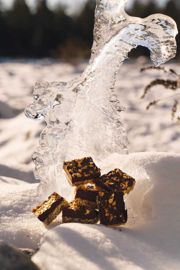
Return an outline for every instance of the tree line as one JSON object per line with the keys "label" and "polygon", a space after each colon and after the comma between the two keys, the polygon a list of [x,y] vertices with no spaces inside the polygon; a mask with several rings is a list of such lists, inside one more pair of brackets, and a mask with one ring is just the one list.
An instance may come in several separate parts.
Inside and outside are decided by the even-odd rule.
{"label": "tree line", "polygon": [[[74,57],[78,54],[83,57],[88,57],[89,51],[93,40],[92,36],[94,20],[94,15],[93,15],[95,4],[92,0],[88,2],[79,14],[70,17],[66,13],[66,8],[60,5],[53,11],[49,9],[46,0],[37,0],[36,11],[32,11],[27,4],[25,0],[15,0],[11,8],[4,11],[2,5],[0,5],[0,35],[1,39],[0,46],[0,56],[3,57],[69,57]],[[63,51],[66,47],[67,52]]]}
{"label": "tree line", "polygon": [[[53,10],[48,9],[47,0],[37,0],[36,11],[32,11],[27,4],[25,0],[14,0],[13,5],[7,10],[2,9],[4,8],[0,4],[0,34],[1,38],[0,47],[0,57],[57,57],[62,59],[83,58],[88,58],[90,54],[90,49],[92,45],[93,39],[94,12],[95,6],[95,0],[89,0],[78,14],[70,16],[68,15],[64,6],[60,5]],[[161,12],[174,18],[179,27],[180,25],[180,5],[178,5],[178,1],[169,0],[166,6],[161,9],[152,1],[147,4],[142,4],[140,0],[136,0],[130,10],[128,11],[130,15],[145,17],[154,13]],[[180,37],[177,38],[178,44],[180,44]],[[180,59],[180,52],[177,53]]]}

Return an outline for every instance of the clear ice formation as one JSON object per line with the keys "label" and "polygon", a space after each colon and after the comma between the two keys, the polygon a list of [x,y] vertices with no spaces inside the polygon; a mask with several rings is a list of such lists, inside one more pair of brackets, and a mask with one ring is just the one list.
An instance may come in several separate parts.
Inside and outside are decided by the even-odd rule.
{"label": "clear ice formation", "polygon": [[35,167],[35,174],[36,178],[40,179],[40,194],[46,195],[55,190],[67,197],[69,190],[63,175],[62,166],[63,161],[86,156],[92,156],[96,161],[101,160],[112,153],[127,153],[127,143],[126,136],[121,119],[122,106],[117,96],[115,85],[117,72],[130,51],[140,45],[149,48],[151,54],[151,58],[155,65],[159,65],[169,60],[175,56],[176,52],[176,42],[175,38],[178,33],[176,23],[169,17],[159,14],[152,15],[146,18],[131,17],[124,11],[126,0],[97,0],[96,4],[94,34],[94,40],[90,62],[86,69],[77,79],[67,82],[42,82],[35,85],[34,94],[34,102],[26,110],[26,115],[33,119],[39,119],[43,118],[46,122],[46,126],[40,137],[40,143],[39,147],[33,156]]}

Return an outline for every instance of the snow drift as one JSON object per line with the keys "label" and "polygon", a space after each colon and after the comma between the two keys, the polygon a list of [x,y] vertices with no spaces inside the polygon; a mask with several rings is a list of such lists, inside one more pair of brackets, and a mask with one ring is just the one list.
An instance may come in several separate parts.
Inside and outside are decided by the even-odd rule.
{"label": "snow drift", "polygon": [[129,220],[127,224],[119,229],[108,228],[98,225],[64,224],[57,227],[49,231],[43,238],[39,252],[33,257],[33,261],[43,270],[51,270],[80,269],[83,265],[87,270],[94,269],[117,270],[124,269],[131,269],[135,270],[146,269],[157,269],[162,270],[169,269],[178,270],[180,267],[180,258],[179,260],[180,249],[179,245],[180,239],[180,210],[179,206],[180,190],[180,155],[157,153],[138,153],[140,154],[120,155],[114,155],[107,159],[104,164],[104,172],[115,166],[120,167],[137,179],[137,183],[133,192],[126,198],[126,202],[129,213]]}

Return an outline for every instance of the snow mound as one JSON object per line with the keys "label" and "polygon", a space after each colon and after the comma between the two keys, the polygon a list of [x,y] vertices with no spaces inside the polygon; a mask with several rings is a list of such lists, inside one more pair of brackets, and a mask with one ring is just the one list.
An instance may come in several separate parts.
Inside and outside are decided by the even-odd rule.
{"label": "snow mound", "polygon": [[0,239],[7,243],[19,248],[29,248],[36,249],[40,240],[43,235],[47,230],[34,216],[31,211],[32,208],[38,204],[39,199],[37,195],[37,184],[31,184],[12,178],[4,177],[0,177],[0,187],[3,192],[0,196],[1,203],[0,208]]}
{"label": "snow mound", "polygon": [[[147,259],[151,259],[152,254],[155,258],[156,253],[147,245],[136,239],[130,238],[127,231],[120,232],[102,226],[94,225],[72,224],[66,224],[58,227],[48,233],[44,239],[44,242],[39,252],[33,257],[33,261],[43,270],[70,269],[79,270],[82,266],[86,266],[86,270],[94,270],[105,269],[109,270],[122,269],[130,269],[139,270],[148,267]],[[155,261],[151,263],[155,268]],[[144,256],[145,252],[147,256]]]}
{"label": "snow mound", "polygon": [[115,167],[120,167],[137,179],[137,183],[133,192],[127,196],[126,201],[127,207],[129,211],[129,221],[121,230],[117,230],[98,225],[66,224],[61,225],[49,231],[42,240],[42,244],[38,253],[34,255],[33,260],[42,270],[52,270],[79,269],[85,264],[86,270],[93,269],[93,270],[100,269],[110,270],[131,269],[135,270],[146,269],[156,269],[161,270],[171,269],[175,270],[180,268],[180,258],[179,260],[180,249],[179,245],[180,239],[180,210],[179,206],[180,188],[180,181],[179,177],[180,173],[180,155],[161,153],[139,153],[127,155],[113,155],[106,160],[102,165],[104,172]]}

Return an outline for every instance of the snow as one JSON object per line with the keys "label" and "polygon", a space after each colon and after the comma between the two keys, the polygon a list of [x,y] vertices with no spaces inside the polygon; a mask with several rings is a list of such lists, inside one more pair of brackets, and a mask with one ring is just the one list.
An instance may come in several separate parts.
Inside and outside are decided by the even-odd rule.
{"label": "snow", "polygon": [[[0,186],[2,191],[0,195],[0,238],[6,242],[22,248],[37,248],[41,247],[39,252],[32,259],[39,265],[43,265],[43,269],[76,269],[80,264],[92,269],[142,269],[171,269],[175,270],[180,268],[179,253],[180,231],[179,188],[180,162],[179,125],[171,121],[170,105],[161,104],[156,108],[146,111],[145,107],[152,98],[151,93],[145,101],[140,99],[144,86],[160,73],[156,72],[138,73],[143,63],[139,62],[125,64],[118,75],[117,86],[118,91],[121,96],[121,102],[127,109],[124,115],[129,137],[129,155],[116,155],[110,156],[97,165],[102,167],[103,173],[108,171],[118,166],[137,179],[137,183],[133,192],[125,198],[129,213],[129,221],[120,231],[100,226],[74,224],[62,225],[52,228],[60,222],[58,221],[48,229],[30,212],[33,207],[43,200],[38,195],[38,181],[34,179],[33,174],[34,165],[30,159],[37,146],[39,134],[42,124],[27,119],[24,115],[23,109],[31,102],[32,88],[35,81],[44,78],[49,81],[70,79],[81,72],[85,66],[84,64],[73,66],[69,64],[48,61],[42,62],[9,62],[0,63],[1,85],[1,100],[7,109],[0,108],[1,115],[0,124],[0,143],[1,147],[0,164]],[[179,71],[178,65],[173,64],[172,67]],[[160,88],[152,92],[164,92]]]}
{"label": "snow", "polygon": [[[180,134],[178,125],[170,121],[170,101],[167,106],[160,105],[157,110],[145,112],[144,108],[147,100],[140,100],[141,92],[152,76],[145,74],[139,74],[140,62],[125,65],[119,70],[120,66],[133,48],[141,45],[150,48],[151,58],[156,65],[162,64],[175,56],[177,28],[175,22],[167,16],[156,14],[143,19],[128,16],[123,9],[126,0],[98,0],[95,17],[94,41],[91,59],[84,72],[82,71],[86,65],[72,65],[48,60],[44,61],[3,61],[0,66],[1,91],[0,96],[0,144],[1,148],[0,165],[0,187],[2,191],[0,195],[0,239],[19,248],[31,248],[38,251],[31,259],[43,270],[75,270],[84,267],[88,270],[93,269],[122,270],[164,270],[168,269],[178,270],[180,266],[180,210],[179,206],[180,188],[180,158],[178,145]],[[78,158],[83,155],[91,155],[104,173],[118,167],[135,178],[137,182],[134,191],[125,197],[128,214],[128,222],[120,228],[109,228],[101,225],[61,224],[60,216],[51,226],[45,227],[30,211],[53,191],[61,191],[61,195],[68,195],[70,189],[66,184],[61,167],[64,160]],[[37,140],[44,125],[31,122],[24,117],[23,109],[30,103],[34,82],[45,81],[37,83],[33,93],[34,101],[26,110],[26,115],[34,119],[44,119],[47,125],[41,134],[38,148],[36,148]],[[127,142],[123,122],[126,123],[129,142],[129,154],[124,154],[127,150]],[[123,106],[128,107],[123,120],[121,111]],[[32,152],[35,165],[36,180],[33,175]],[[147,98],[150,102],[153,97],[152,93]]]}
{"label": "snow", "polygon": [[[0,197],[1,202],[0,209],[0,238],[6,242],[21,248],[37,248],[40,238],[47,230],[34,216],[30,210],[37,205],[41,200],[38,195],[38,182],[33,176],[34,165],[31,158],[38,142],[38,138],[42,127],[39,122],[33,122],[26,118],[24,114],[24,109],[31,100],[32,88],[35,82],[41,80],[44,76],[49,80],[53,80],[61,76],[64,80],[70,79],[82,71],[83,65],[74,66],[63,63],[59,65],[59,63],[47,60],[42,61],[21,61],[17,62],[9,61],[0,63],[1,85],[0,97],[2,103],[0,109],[0,145],[1,149],[0,162],[0,186],[2,191]],[[51,67],[52,72],[48,73]]]}
{"label": "snow", "polygon": [[94,269],[105,269],[109,270],[122,269],[163,269],[179,269],[180,265],[179,253],[180,251],[179,243],[180,239],[180,211],[179,207],[180,185],[179,177],[180,173],[180,169],[179,165],[180,159],[180,155],[157,153],[139,153],[122,156],[118,155],[110,157],[105,163],[108,167],[121,165],[121,169],[126,169],[127,172],[136,177],[137,181],[135,189],[131,194],[127,196],[126,201],[129,212],[129,221],[121,230],[117,229],[107,228],[103,226],[97,225],[67,224],[61,225],[49,231],[42,240],[42,244],[40,250],[34,255],[33,260],[39,267],[46,270],[67,269],[78,269],[85,264],[87,270]]}

